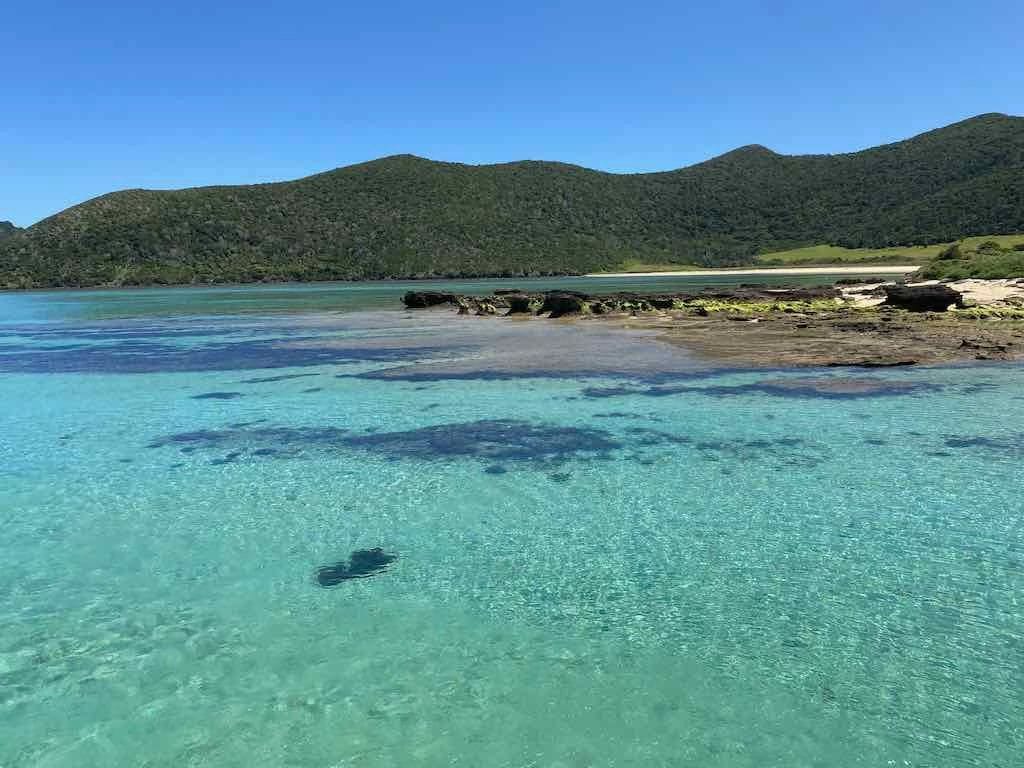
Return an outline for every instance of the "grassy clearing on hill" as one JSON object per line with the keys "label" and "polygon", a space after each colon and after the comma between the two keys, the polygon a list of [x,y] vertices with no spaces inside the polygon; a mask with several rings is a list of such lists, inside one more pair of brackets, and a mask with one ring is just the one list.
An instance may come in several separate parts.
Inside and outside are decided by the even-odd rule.
{"label": "grassy clearing on hill", "polygon": [[929,279],[953,280],[970,278],[995,279],[1024,278],[1024,234],[985,238],[969,238],[946,247],[921,269],[920,276]]}
{"label": "grassy clearing on hill", "polygon": [[759,267],[793,267],[880,264],[917,264],[926,262],[935,256],[945,246],[944,245],[908,246],[894,248],[876,249],[860,248],[854,249],[828,245],[818,245],[757,255],[756,262]]}
{"label": "grassy clearing on hill", "polygon": [[[955,243],[948,242],[924,246],[909,246],[877,249],[861,248],[854,249],[828,245],[819,245],[761,254],[751,266],[761,268],[821,267],[899,264],[927,266]],[[991,254],[982,256],[976,267],[987,274],[1003,271],[1017,258],[1024,258],[1024,252],[1018,257],[1010,254],[1018,254],[1013,249],[1017,246],[1024,246],[1024,233],[1004,235],[984,235],[966,238],[958,242],[961,252],[967,256],[978,253],[978,248],[986,243],[999,245],[1000,252],[990,248]],[[613,271],[628,272],[657,272],[708,269],[704,266],[681,263],[649,263],[629,258]],[[1015,267],[1020,276],[1024,276],[1024,272]]]}
{"label": "grassy clearing on hill", "polygon": [[708,267],[697,265],[690,263],[650,263],[636,259],[626,259],[611,272],[640,272],[638,273],[701,270],[709,269]]}
{"label": "grassy clearing on hill", "polygon": [[[906,264],[925,264],[950,247],[952,242],[928,245],[895,247],[878,249],[862,248],[852,249],[826,245],[818,245],[784,251],[762,254],[757,257],[758,266],[772,266],[787,267],[802,266],[849,265],[879,263]],[[962,249],[969,252],[976,251],[979,246],[987,242],[993,242],[1006,249],[1011,249],[1016,245],[1024,243],[1024,234],[984,235],[966,238],[959,242]]]}

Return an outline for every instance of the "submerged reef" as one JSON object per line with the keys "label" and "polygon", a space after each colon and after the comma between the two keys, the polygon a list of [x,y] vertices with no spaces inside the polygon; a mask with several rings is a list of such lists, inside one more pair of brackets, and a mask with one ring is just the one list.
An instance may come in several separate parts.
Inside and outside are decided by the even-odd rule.
{"label": "submerged reef", "polygon": [[53,324],[0,328],[0,373],[62,374],[69,373],[98,373],[139,374],[179,372],[267,371],[266,375],[254,375],[242,379],[236,384],[261,385],[320,375],[318,371],[273,373],[274,369],[358,363],[409,363],[451,348],[450,342],[431,347],[411,338],[402,343],[337,336],[335,326],[311,329],[296,325],[262,325],[257,328],[243,322],[225,323],[194,329],[170,325],[133,327],[119,326],[100,322],[93,324]]}
{"label": "submerged reef", "polygon": [[348,445],[395,458],[414,458],[432,460],[457,457],[472,457],[492,461],[556,461],[574,457],[606,455],[620,446],[606,431],[593,428],[531,423],[512,419],[499,419],[429,426],[410,430],[351,437],[346,441]]}
{"label": "submerged reef", "polygon": [[975,448],[1015,456],[1024,456],[1024,433],[1018,433],[999,436],[978,435],[974,436],[952,435],[945,438],[945,447],[959,449],[966,449]]}
{"label": "submerged reef", "polygon": [[191,396],[192,399],[199,400],[230,400],[239,398],[244,396],[243,393],[231,391],[212,391]]}
{"label": "submerged reef", "polygon": [[249,460],[285,460],[360,452],[374,454],[388,461],[412,460],[434,462],[477,461],[485,474],[497,476],[519,469],[545,470],[554,482],[564,482],[571,476],[562,469],[568,462],[606,460],[621,455],[644,463],[656,457],[659,451],[685,448],[704,461],[760,461],[767,467],[812,467],[828,459],[828,448],[816,442],[793,436],[689,435],[646,427],[629,427],[618,433],[601,429],[507,419],[437,424],[400,431],[359,433],[335,426],[295,427],[261,425],[201,430],[160,436],[149,443],[150,448],[176,447],[181,453],[218,452],[211,464],[222,465]]}
{"label": "submerged reef", "polygon": [[475,459],[487,462],[492,474],[498,473],[492,468],[503,462],[517,462],[547,465],[575,458],[604,458],[622,445],[608,432],[599,429],[505,419],[440,424],[391,432],[354,434],[349,430],[333,426],[311,427],[263,426],[237,425],[229,428],[200,430],[160,436],[148,443],[150,448],[176,447],[187,454],[200,450],[229,451],[230,462],[242,457],[293,458],[303,454],[357,450],[380,455],[392,460],[407,459],[442,461],[457,459]]}
{"label": "submerged reef", "polygon": [[315,577],[319,586],[326,588],[336,586],[346,580],[365,578],[379,574],[386,570],[388,566],[398,558],[397,554],[386,553],[380,547],[366,550],[357,550],[352,553],[348,561],[340,561],[331,565],[320,566],[316,571]]}
{"label": "submerged reef", "polygon": [[908,395],[933,391],[941,388],[937,385],[921,382],[894,380],[877,377],[802,377],[765,379],[745,384],[696,386],[682,385],[656,385],[645,387],[622,385],[584,388],[583,395],[589,398],[607,398],[625,396],[665,397],[688,393],[719,397],[759,394],[792,398],[857,399]]}

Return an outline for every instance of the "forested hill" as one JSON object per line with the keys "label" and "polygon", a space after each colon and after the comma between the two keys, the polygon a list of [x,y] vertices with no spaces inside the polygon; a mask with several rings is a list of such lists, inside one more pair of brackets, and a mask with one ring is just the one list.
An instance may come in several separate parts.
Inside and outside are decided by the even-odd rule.
{"label": "forested hill", "polygon": [[109,194],[70,208],[0,241],[0,286],[15,287],[239,281],[576,273],[618,267],[624,260],[725,265],[748,263],[757,252],[821,243],[870,247],[947,241],[973,234],[1024,231],[1024,119],[989,113],[897,143],[844,155],[787,157],[760,146],[745,147],[697,165],[669,172],[620,176],[553,162],[523,162],[485,166],[435,162],[404,154],[292,181],[272,184],[161,191],[130,190]]}
{"label": "forested hill", "polygon": [[0,240],[1,240],[14,234],[19,231],[11,221],[0,221]]}

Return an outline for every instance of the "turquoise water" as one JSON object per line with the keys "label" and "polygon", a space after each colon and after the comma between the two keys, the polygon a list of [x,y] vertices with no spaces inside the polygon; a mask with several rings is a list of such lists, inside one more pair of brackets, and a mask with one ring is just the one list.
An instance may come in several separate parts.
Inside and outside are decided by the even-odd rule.
{"label": "turquoise water", "polygon": [[0,293],[0,304],[6,316],[24,321],[73,317],[95,319],[158,317],[169,315],[213,315],[279,312],[345,311],[396,308],[404,291],[412,290],[441,290],[473,295],[489,294],[496,289],[518,288],[528,291],[559,289],[599,293],[626,291],[657,293],[743,285],[815,285],[829,283],[841,275],[824,272],[817,275],[731,275],[727,273],[699,276],[606,277],[600,278],[572,277],[462,280],[456,281],[384,281],[353,283],[322,283],[153,288],[122,290],[88,290]]}
{"label": "turquoise water", "polygon": [[[1024,451],[1024,368],[1008,365],[875,372],[714,370],[649,337],[610,332],[606,327],[371,310],[335,286],[327,305],[306,290],[277,287],[204,295],[199,312],[190,291],[0,295],[0,766],[894,766],[1018,766],[1024,749],[1024,538],[1020,492]],[[323,590],[313,578],[317,568],[378,545],[399,558],[386,572]]]}

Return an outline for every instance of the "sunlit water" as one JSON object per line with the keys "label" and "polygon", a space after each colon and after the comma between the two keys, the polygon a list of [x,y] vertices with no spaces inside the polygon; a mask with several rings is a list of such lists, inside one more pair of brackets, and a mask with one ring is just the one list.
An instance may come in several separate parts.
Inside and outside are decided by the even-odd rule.
{"label": "sunlit water", "polygon": [[[716,371],[651,338],[611,332],[605,325],[462,318],[443,313],[369,312],[357,286],[326,288],[312,301],[308,288],[0,295],[0,766],[509,766],[1019,766],[1024,748],[1024,470],[1024,369],[1011,365],[852,373],[845,371]],[[324,590],[314,580],[316,568],[378,545],[399,558],[386,572]]]}

